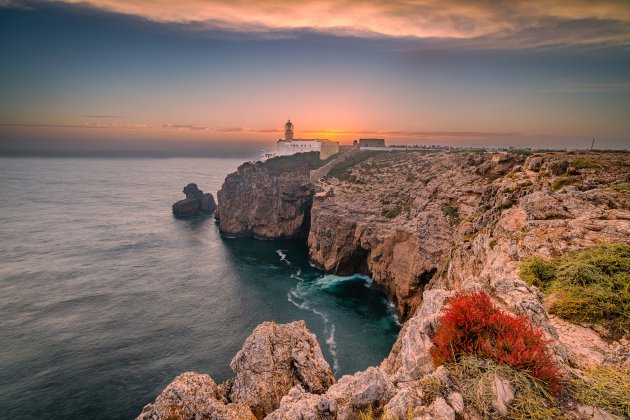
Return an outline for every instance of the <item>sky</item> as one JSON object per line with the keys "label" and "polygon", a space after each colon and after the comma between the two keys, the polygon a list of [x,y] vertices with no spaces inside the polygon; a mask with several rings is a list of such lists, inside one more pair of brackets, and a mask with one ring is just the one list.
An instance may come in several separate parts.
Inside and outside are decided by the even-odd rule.
{"label": "sky", "polygon": [[349,142],[360,137],[382,137],[390,144],[445,144],[459,146],[504,146],[550,148],[587,148],[595,137],[597,148],[630,148],[630,1],[542,0],[514,1],[415,0],[397,1],[373,0],[304,0],[299,2],[279,0],[84,0],[36,1],[0,0],[0,154],[136,154],[148,151],[158,154],[238,153],[253,148],[272,147],[288,117],[295,123],[296,137],[318,137]]}

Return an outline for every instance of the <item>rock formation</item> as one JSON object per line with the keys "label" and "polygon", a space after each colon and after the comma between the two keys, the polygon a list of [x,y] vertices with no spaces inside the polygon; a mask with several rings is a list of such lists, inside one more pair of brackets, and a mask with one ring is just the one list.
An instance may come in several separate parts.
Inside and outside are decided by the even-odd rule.
{"label": "rock formation", "polygon": [[243,404],[227,404],[220,396],[217,386],[210,376],[192,372],[188,372],[180,375],[171,382],[157,398],[155,403],[146,405],[137,420],[186,419],[212,419],[221,420],[242,419],[256,419],[248,406]]}
{"label": "rock formation", "polygon": [[[280,238],[308,235],[309,255],[313,262],[327,271],[343,274],[358,272],[372,276],[374,286],[382,289],[396,304],[404,324],[389,356],[379,365],[335,381],[315,339],[302,321],[284,325],[264,323],[255,330],[231,364],[236,376],[218,387],[205,375],[177,378],[156,401],[144,408],[141,418],[194,417],[220,418],[226,410],[239,410],[236,418],[248,418],[247,408],[258,418],[279,419],[355,419],[362,413],[374,412],[375,418],[386,412],[392,418],[445,419],[510,416],[514,401],[521,395],[508,377],[488,374],[483,397],[486,404],[481,412],[473,406],[457,376],[445,366],[435,367],[430,354],[438,320],[449,297],[461,290],[485,290],[504,311],[526,315],[549,339],[555,363],[566,377],[579,377],[588,368],[603,365],[630,368],[630,348],[627,335],[617,341],[605,339],[593,325],[575,325],[548,314],[543,293],[519,278],[520,263],[532,255],[551,257],[605,242],[630,242],[630,153],[560,152],[535,153],[507,152],[427,153],[412,151],[365,154],[346,170],[313,185],[306,183],[306,169],[283,169],[248,163],[227,178],[219,198],[221,230],[227,234]],[[603,408],[586,405],[564,398],[554,415],[572,418],[617,418]]]}
{"label": "rock formation", "polygon": [[249,405],[256,416],[261,418],[278,408],[282,399],[292,387],[298,385],[310,393],[320,394],[326,391],[335,381],[328,364],[325,360],[315,336],[308,330],[304,321],[297,321],[289,324],[279,325],[269,321],[259,325],[245,342],[243,348],[233,359],[230,366],[236,375],[229,383],[229,400]]}
{"label": "rock formation", "polygon": [[[310,211],[314,189],[309,177],[310,168],[309,161],[293,160],[293,156],[272,159],[266,162],[246,163],[240,166],[236,172],[228,175],[221,189],[217,194],[219,203],[217,216],[220,230],[226,236],[250,236],[271,239],[307,237],[310,220]],[[289,165],[283,166],[288,161]]]}
{"label": "rock formation", "polygon": [[190,183],[184,187],[183,191],[186,196],[186,198],[173,204],[172,208],[174,216],[182,217],[186,217],[198,215],[200,213],[210,213],[216,210],[217,206],[213,196],[209,193],[204,194],[202,190],[199,190],[195,183]]}

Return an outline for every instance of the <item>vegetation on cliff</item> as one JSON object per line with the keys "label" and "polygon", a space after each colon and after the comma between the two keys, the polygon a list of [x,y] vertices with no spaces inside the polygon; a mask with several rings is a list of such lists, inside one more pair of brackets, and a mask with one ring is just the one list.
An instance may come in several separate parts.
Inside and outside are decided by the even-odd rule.
{"label": "vegetation on cliff", "polygon": [[547,260],[539,257],[532,257],[521,264],[520,276],[529,283],[538,287],[546,294],[550,313],[575,323],[597,323],[608,329],[612,337],[619,337],[630,330],[630,244],[602,244],[556,258]]}
{"label": "vegetation on cliff", "polygon": [[450,299],[444,313],[439,319],[439,325],[433,340],[435,345],[430,351],[436,365],[457,361],[466,356],[476,356],[482,358],[488,358],[529,374],[554,392],[558,391],[559,387],[560,374],[551,357],[551,352],[541,330],[536,329],[528,318],[507,313],[496,306],[485,292],[461,292]]}
{"label": "vegetation on cliff", "polygon": [[496,381],[504,381],[509,384],[513,398],[509,403],[509,409],[506,418],[511,419],[543,419],[560,418],[560,413],[555,398],[541,381],[524,371],[514,369],[504,364],[497,363],[491,359],[472,356],[465,356],[454,362],[448,363],[447,368],[452,375],[466,403],[471,405],[485,418],[491,418],[500,417],[497,412],[496,391]]}
{"label": "vegetation on cliff", "polygon": [[600,366],[587,371],[583,378],[573,380],[572,383],[576,400],[584,404],[597,407],[602,407],[611,413],[623,418],[630,418],[630,369],[620,367]]}
{"label": "vegetation on cliff", "polygon": [[320,160],[319,153],[317,152],[308,152],[304,153],[299,153],[288,156],[280,156],[269,159],[263,163],[271,169],[275,170],[288,171],[300,168],[305,167],[311,170],[319,168],[334,159],[337,155],[334,155],[324,160]]}

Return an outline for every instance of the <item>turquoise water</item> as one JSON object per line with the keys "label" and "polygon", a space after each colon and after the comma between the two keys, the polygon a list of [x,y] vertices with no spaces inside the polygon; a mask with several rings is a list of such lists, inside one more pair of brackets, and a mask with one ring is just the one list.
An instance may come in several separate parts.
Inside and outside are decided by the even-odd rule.
{"label": "turquoise water", "polygon": [[382,296],[369,288],[369,277],[341,277],[324,274],[309,264],[305,242],[221,238],[213,218],[174,219],[169,206],[182,197],[181,188],[191,181],[215,195],[225,176],[242,162],[232,159],[0,159],[0,363],[0,418],[133,418],[179,373],[192,370],[209,374],[219,383],[232,375],[228,364],[253,329],[263,321],[289,322],[303,318],[318,338],[324,354],[338,377],[379,363],[388,353],[399,330],[393,311]]}

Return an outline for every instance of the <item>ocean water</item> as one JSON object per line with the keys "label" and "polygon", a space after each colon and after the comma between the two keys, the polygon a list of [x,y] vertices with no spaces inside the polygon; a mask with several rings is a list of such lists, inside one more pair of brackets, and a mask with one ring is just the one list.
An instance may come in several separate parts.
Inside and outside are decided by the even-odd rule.
{"label": "ocean water", "polygon": [[55,418],[126,419],[135,417],[178,374],[187,371],[209,373],[218,383],[233,375],[228,364],[257,324],[269,320],[283,323],[303,319],[317,336],[325,356],[338,377],[378,364],[388,353],[399,331],[393,309],[382,296],[369,288],[370,279],[363,276],[340,277],[323,273],[310,266],[304,241],[268,241],[222,238],[213,219],[208,216],[187,220],[173,218],[170,204],[184,197],[180,190],[189,182],[196,182],[202,190],[216,194],[226,175],[242,162],[234,159],[0,159],[0,418]]}

